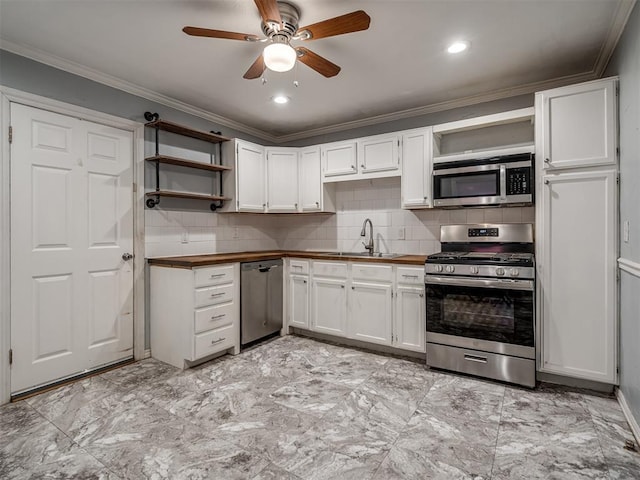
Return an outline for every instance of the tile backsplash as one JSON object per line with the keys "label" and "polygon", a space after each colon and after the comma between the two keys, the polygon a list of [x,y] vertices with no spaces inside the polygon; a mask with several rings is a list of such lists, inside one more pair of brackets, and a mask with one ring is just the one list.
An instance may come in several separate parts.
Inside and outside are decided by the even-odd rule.
{"label": "tile backsplash", "polygon": [[218,214],[207,211],[174,211],[148,208],[145,212],[146,257],[232,252],[237,251],[283,249],[290,250],[321,250],[364,251],[360,234],[364,220],[369,217],[373,224],[375,250],[383,252],[428,254],[440,251],[439,236],[440,225],[463,223],[507,223],[534,222],[534,207],[478,208],[447,210],[438,209],[406,210],[400,208],[400,178],[381,179],[337,183],[335,194],[336,214]]}

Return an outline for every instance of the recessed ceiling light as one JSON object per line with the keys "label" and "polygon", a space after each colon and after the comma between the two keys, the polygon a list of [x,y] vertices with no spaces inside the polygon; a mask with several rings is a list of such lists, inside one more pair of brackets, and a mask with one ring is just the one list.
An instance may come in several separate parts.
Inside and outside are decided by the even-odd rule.
{"label": "recessed ceiling light", "polygon": [[453,43],[448,47],[447,51],[452,54],[460,53],[468,49],[469,47],[469,42],[463,41],[457,41]]}
{"label": "recessed ceiling light", "polygon": [[284,95],[277,95],[272,98],[273,102],[277,104],[285,104],[289,102],[289,97],[288,97]]}

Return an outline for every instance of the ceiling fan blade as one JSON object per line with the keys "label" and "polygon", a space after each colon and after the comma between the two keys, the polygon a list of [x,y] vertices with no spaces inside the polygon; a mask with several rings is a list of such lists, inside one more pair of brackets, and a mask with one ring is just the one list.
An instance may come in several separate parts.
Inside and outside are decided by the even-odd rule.
{"label": "ceiling fan blade", "polygon": [[266,67],[265,66],[263,56],[261,53],[256,60],[247,71],[243,76],[243,78],[248,79],[252,79],[259,78],[263,73]]}
{"label": "ceiling fan blade", "polygon": [[365,30],[369,28],[371,18],[363,11],[359,10],[340,16],[326,20],[304,27],[299,28],[297,34],[307,31],[311,36],[305,40],[312,40],[349,33]]}
{"label": "ceiling fan blade", "polygon": [[324,58],[304,47],[297,47],[296,50],[299,53],[298,60],[327,78],[335,76],[340,72],[341,68]]}
{"label": "ceiling fan blade", "polygon": [[255,35],[209,29],[196,27],[187,26],[183,28],[183,32],[189,35],[194,36],[217,38],[237,40],[248,41],[256,41],[260,39]]}
{"label": "ceiling fan blade", "polygon": [[255,0],[255,3],[259,11],[261,17],[264,23],[274,22],[282,25],[282,20],[278,6],[276,0]]}

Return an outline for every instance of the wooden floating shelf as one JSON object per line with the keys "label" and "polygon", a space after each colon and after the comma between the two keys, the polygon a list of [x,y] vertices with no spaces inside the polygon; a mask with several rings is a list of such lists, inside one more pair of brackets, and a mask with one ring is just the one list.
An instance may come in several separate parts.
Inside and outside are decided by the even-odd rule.
{"label": "wooden floating shelf", "polygon": [[163,197],[181,198],[188,199],[192,199],[212,201],[225,201],[232,200],[228,197],[213,195],[199,194],[171,191],[161,190],[159,191],[152,191],[145,194],[148,197],[156,197],[154,196]]}
{"label": "wooden floating shelf", "polygon": [[148,161],[174,165],[208,171],[227,171],[232,169],[230,167],[214,164],[210,164],[192,161],[164,155],[156,155],[158,156],[149,157],[144,160]]}
{"label": "wooden floating shelf", "polygon": [[207,132],[191,129],[184,126],[167,121],[161,120],[157,120],[146,123],[145,126],[165,131],[182,135],[212,143],[219,143],[229,141],[229,138]]}

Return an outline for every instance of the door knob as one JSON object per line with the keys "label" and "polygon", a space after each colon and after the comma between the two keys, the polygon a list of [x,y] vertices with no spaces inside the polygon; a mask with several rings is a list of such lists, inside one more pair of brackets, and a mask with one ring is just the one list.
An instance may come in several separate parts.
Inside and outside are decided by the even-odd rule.
{"label": "door knob", "polygon": [[122,259],[125,261],[128,261],[132,259],[133,257],[133,255],[129,253],[125,253],[122,255]]}

